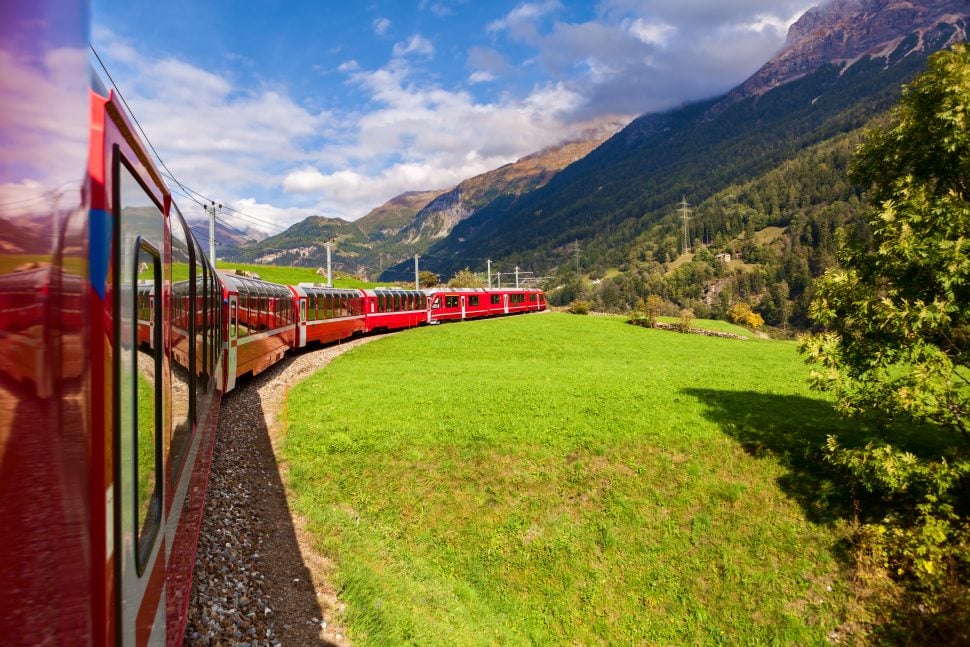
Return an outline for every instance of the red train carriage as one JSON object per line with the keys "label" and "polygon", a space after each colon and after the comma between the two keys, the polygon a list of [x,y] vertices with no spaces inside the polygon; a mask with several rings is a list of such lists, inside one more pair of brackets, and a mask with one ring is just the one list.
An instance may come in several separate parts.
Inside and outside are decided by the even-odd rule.
{"label": "red train carriage", "polygon": [[288,350],[296,346],[296,310],[292,291],[285,286],[227,273],[220,274],[224,288],[223,302],[226,325],[224,333],[226,339],[225,376],[225,390],[234,388],[238,378],[248,373],[255,375],[282,359]]}
{"label": "red train carriage", "polygon": [[[5,644],[181,644],[219,400],[220,299],[214,274],[197,246],[117,99],[100,88],[91,91],[87,54],[87,17],[82,7],[58,1],[12,3],[0,24],[0,101],[8,108],[0,113],[0,147],[7,163],[0,165],[0,358],[0,529],[0,634]],[[15,366],[6,360],[26,350],[33,359]],[[176,281],[188,281],[188,299],[175,287]]]}
{"label": "red train carriage", "polygon": [[366,318],[366,332],[383,332],[414,327],[428,323],[429,319],[428,297],[423,291],[414,290],[377,288],[373,290],[363,290]]}
{"label": "red train carriage", "polygon": [[363,333],[367,330],[364,313],[364,304],[361,292],[357,290],[322,287],[307,283],[302,283],[297,286],[289,286],[298,315],[297,346],[302,347],[312,343],[324,344],[349,338]]}
{"label": "red train carriage", "polygon": [[516,288],[502,289],[468,288],[431,289],[426,291],[430,301],[430,320],[434,322],[486,317],[499,315],[538,311],[546,309],[545,295],[541,290]]}
{"label": "red train carriage", "polygon": [[512,314],[545,310],[545,303],[544,294],[541,290],[521,289],[508,289],[502,291],[508,304],[507,313]]}

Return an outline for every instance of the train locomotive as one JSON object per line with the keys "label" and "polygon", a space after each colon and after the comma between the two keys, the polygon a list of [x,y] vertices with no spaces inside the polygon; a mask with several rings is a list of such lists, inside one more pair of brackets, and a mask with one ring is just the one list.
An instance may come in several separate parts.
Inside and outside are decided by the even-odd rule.
{"label": "train locomotive", "polygon": [[192,234],[117,94],[107,91],[89,69],[87,19],[84,6],[52,0],[4,5],[0,44],[0,229],[0,634],[6,644],[177,645],[182,641],[215,431],[224,395],[248,374],[258,374],[295,350],[361,335],[449,321],[545,309],[544,295],[538,290],[347,290],[311,285],[285,286],[217,272]]}

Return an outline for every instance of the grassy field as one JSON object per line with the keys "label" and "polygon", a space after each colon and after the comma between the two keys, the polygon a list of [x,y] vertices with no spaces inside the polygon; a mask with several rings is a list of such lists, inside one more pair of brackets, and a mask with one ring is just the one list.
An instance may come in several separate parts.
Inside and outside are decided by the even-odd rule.
{"label": "grassy field", "polygon": [[[325,282],[326,277],[316,274],[316,269],[303,267],[289,267],[254,264],[228,263],[217,261],[217,269],[229,269],[244,270],[257,273],[263,280],[286,285],[295,285],[301,282]],[[390,284],[362,281],[350,276],[334,273],[334,286],[340,288],[370,288]]]}
{"label": "grassy field", "polygon": [[352,351],[289,393],[283,451],[296,501],[320,550],[331,557],[352,640],[361,645],[596,644],[825,644],[828,633],[856,620],[830,522],[842,504],[808,456],[830,434],[849,430],[826,402],[807,390],[804,368],[792,343],[720,339],[633,327],[620,318],[582,317],[556,313],[429,327],[389,337]]}

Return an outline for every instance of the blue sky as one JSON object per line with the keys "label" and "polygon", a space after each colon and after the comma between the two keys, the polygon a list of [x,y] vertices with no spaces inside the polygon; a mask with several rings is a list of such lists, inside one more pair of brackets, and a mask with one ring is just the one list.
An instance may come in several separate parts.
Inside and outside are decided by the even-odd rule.
{"label": "blue sky", "polygon": [[[813,3],[809,0],[630,0],[505,2],[426,0],[362,3],[299,0],[250,2],[178,0],[94,0],[91,41],[169,169],[186,185],[226,204],[275,230],[315,214],[354,220],[402,191],[445,188],[576,134],[600,118],[626,118],[723,93],[743,81],[783,45],[788,26]],[[191,201],[179,199],[186,215],[199,215]],[[226,213],[227,223],[244,226],[247,219]]]}

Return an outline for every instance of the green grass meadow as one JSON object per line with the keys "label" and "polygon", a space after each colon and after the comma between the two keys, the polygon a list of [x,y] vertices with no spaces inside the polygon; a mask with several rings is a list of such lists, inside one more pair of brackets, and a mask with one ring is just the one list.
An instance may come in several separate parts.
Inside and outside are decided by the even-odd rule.
{"label": "green grass meadow", "polygon": [[332,579],[347,606],[344,619],[351,639],[358,645],[824,644],[829,633],[854,618],[832,521],[842,503],[808,458],[829,434],[851,429],[819,395],[807,391],[805,369],[792,342],[735,340],[681,334],[626,325],[622,319],[550,313],[420,328],[356,348],[289,392],[283,450],[297,510],[306,516],[318,549],[333,559]]}
{"label": "green grass meadow", "polygon": [[[246,264],[217,261],[217,269],[233,269],[254,272],[260,276],[262,280],[285,285],[296,285],[302,282],[312,283],[317,282],[325,282],[326,278],[317,274],[315,268],[265,265],[259,264]],[[338,288],[365,289],[390,284],[364,281],[344,274],[334,273],[334,286]]]}

